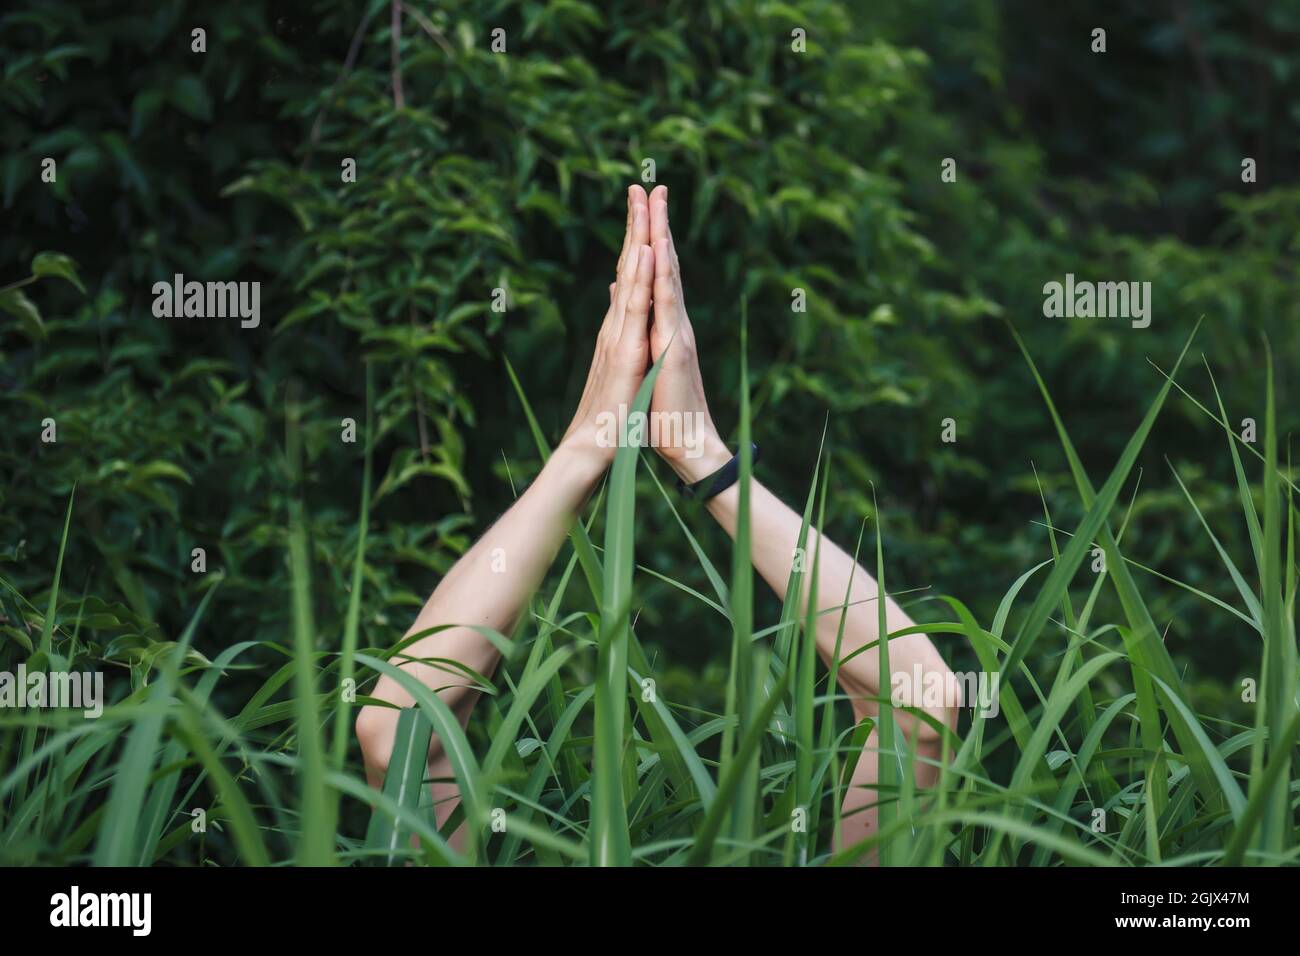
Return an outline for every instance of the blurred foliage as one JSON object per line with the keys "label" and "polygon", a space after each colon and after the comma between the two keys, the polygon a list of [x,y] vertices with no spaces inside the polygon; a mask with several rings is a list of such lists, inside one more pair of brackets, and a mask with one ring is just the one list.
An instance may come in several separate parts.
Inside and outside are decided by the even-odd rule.
{"label": "blurred foliage", "polygon": [[[60,617],[85,609],[77,644],[87,656],[130,664],[141,680],[155,641],[175,639],[208,583],[189,569],[194,546],[228,576],[195,647],[208,657],[233,640],[287,641],[285,393],[297,381],[304,405],[307,500],[321,646],[337,645],[355,540],[363,445],[339,442],[342,419],[364,422],[364,362],[377,370],[377,485],[368,555],[362,642],[389,645],[472,536],[504,508],[538,465],[500,357],[509,355],[552,438],[561,432],[581,388],[623,225],[622,192],[650,158],[671,192],[687,295],[717,421],[726,429],[736,421],[739,308],[747,300],[761,475],[786,498],[802,500],[825,419],[833,454],[828,528],[851,542],[878,488],[896,586],[958,595],[984,617],[1017,574],[1049,555],[1039,483],[1058,528],[1078,519],[1059,445],[1004,320],[1025,334],[1094,478],[1110,467],[1193,323],[1234,420],[1262,416],[1263,334],[1279,359],[1281,432],[1297,424],[1291,386],[1300,317],[1294,270],[1299,223],[1300,8],[1205,0],[1141,6],[1106,1],[1081,12],[1033,2],[716,3],[459,2],[404,5],[394,60],[391,3],[104,2],[24,4],[0,17],[1,289],[25,281],[39,252],[70,256],[83,289],[52,272],[8,295],[0,341],[0,388],[7,414],[0,440],[0,572],[40,608],[49,589],[69,494],[77,486]],[[1169,474],[1176,465],[1230,552],[1244,544],[1228,459],[1205,414],[1175,398],[1146,448],[1125,549],[1142,563],[1232,601],[1211,546]],[[1171,586],[1152,604],[1174,656],[1199,678],[1234,683],[1251,638]],[[724,630],[702,636],[666,586],[649,579],[638,630],[674,664],[673,686],[717,695]],[[206,281],[260,280],[263,324],[154,318],[151,285],[176,273]],[[1064,276],[1152,282],[1154,322],[1042,318],[1042,286]],[[646,495],[637,561],[652,568],[693,567],[661,503]],[[19,647],[40,619],[5,592],[3,638]],[[1194,361],[1182,379],[1202,403],[1211,400],[1205,369]],[[1108,52],[1089,51],[1093,27],[1107,28]],[[39,441],[44,418],[57,420],[57,444]],[[1240,181],[1245,156],[1257,160],[1258,183]],[[943,158],[957,159],[957,182],[940,181]],[[41,182],[42,158],[57,160],[57,182]],[[957,420],[958,442],[939,441],[946,417]],[[193,28],[207,30],[207,52],[191,52]],[[509,311],[491,310],[495,288],[508,289]],[[792,289],[806,289],[808,311],[792,312]],[[791,51],[793,29],[806,30],[807,52]],[[489,49],[495,27],[505,29],[506,53]],[[341,181],[344,159],[356,159],[356,183]]]}

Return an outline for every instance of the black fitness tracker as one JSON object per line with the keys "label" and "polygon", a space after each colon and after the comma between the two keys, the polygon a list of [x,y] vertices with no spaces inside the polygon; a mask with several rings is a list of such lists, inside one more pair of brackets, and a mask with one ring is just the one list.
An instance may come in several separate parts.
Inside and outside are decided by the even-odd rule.
{"label": "black fitness tracker", "polygon": [[[711,475],[699,481],[689,484],[679,478],[676,485],[678,492],[688,499],[700,497],[706,500],[715,496],[728,488],[739,479],[740,457],[738,452],[721,468]],[[759,446],[751,441],[751,466],[759,461],[760,455]]]}

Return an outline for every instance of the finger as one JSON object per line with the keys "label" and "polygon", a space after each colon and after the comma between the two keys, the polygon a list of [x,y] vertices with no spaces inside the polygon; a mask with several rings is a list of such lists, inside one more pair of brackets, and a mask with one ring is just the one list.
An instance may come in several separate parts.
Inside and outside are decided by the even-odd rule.
{"label": "finger", "polygon": [[678,282],[673,269],[670,243],[666,238],[659,238],[654,244],[654,283],[653,287],[654,321],[659,330],[665,337],[671,337],[676,331],[680,323],[681,307]]}
{"label": "finger", "polygon": [[648,323],[654,277],[654,253],[649,245],[642,244],[634,247],[636,259],[630,293],[622,317],[621,336],[623,341],[634,344],[642,343],[648,336]]}
{"label": "finger", "polygon": [[643,187],[635,183],[629,190],[629,195],[633,210],[633,218],[631,226],[631,240],[633,245],[644,245],[650,243],[650,219],[648,199]]}
{"label": "finger", "polygon": [[648,231],[648,211],[645,206],[631,201],[631,188],[629,194],[630,225],[625,240],[626,251],[621,258],[608,312],[604,324],[610,326],[612,334],[617,335],[621,326],[621,315],[631,291],[630,287],[635,275],[635,260],[634,253],[639,244],[629,241],[633,235]]}
{"label": "finger", "polygon": [[647,198],[644,190],[638,183],[628,187],[626,198],[627,204],[627,214],[624,239],[616,269],[616,274],[622,274],[630,249],[634,246],[648,241],[645,235],[639,234],[636,224],[639,208],[647,226],[644,231],[648,231],[648,221],[649,215]]}
{"label": "finger", "polygon": [[668,241],[670,250],[674,257],[673,264],[676,265],[676,250],[669,219],[668,187],[663,185],[656,187],[650,198],[652,229],[651,243],[662,238]]}
{"label": "finger", "polygon": [[649,240],[653,246],[657,241],[668,237],[667,210],[667,187],[659,184],[651,193],[648,200],[651,232]]}
{"label": "finger", "polygon": [[626,208],[625,233],[616,266],[616,276],[622,273],[631,243],[631,237],[634,213],[633,192],[633,187],[629,187],[626,196]]}
{"label": "finger", "polygon": [[652,243],[661,239],[667,242],[667,267],[671,272],[676,288],[676,298],[680,307],[684,309],[684,299],[680,271],[680,263],[677,253],[668,214],[668,187],[657,187],[651,199]]}
{"label": "finger", "polygon": [[[622,318],[632,291],[635,280],[640,245],[636,244],[630,244],[621,269],[617,277],[613,303],[611,307],[609,322],[612,327],[611,331],[617,334],[621,328]],[[645,215],[644,211],[639,214]]]}
{"label": "finger", "polygon": [[615,282],[611,282],[608,287],[609,297],[609,304],[612,306],[614,302],[615,294],[617,283]]}

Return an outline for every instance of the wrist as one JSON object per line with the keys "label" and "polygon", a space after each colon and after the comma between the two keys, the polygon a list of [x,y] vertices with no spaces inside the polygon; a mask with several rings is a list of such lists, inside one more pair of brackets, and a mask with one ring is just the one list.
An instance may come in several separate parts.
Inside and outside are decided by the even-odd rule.
{"label": "wrist", "polygon": [[715,432],[709,432],[696,449],[687,449],[683,455],[670,461],[671,467],[684,482],[691,484],[703,480],[716,472],[727,464],[733,456],[732,452]]}
{"label": "wrist", "polygon": [[592,492],[611,463],[610,456],[604,453],[604,449],[594,448],[572,441],[567,436],[554,449],[544,468],[554,473],[565,483],[580,491],[583,501]]}

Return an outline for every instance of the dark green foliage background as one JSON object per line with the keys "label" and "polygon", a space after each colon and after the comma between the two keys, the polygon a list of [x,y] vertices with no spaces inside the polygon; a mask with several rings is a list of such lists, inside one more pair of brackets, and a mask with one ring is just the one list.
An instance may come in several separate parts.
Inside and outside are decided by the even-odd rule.
{"label": "dark green foliage background", "polygon": [[[22,4],[0,17],[0,286],[23,279],[36,252],[72,255],[88,292],[49,278],[24,289],[44,318],[40,330],[6,315],[0,333],[0,574],[43,609],[69,494],[77,486],[59,620],[84,610],[78,653],[143,681],[158,645],[175,639],[212,579],[189,572],[191,547],[227,576],[195,645],[207,657],[236,640],[288,641],[284,403],[292,382],[305,402],[308,506],[320,647],[338,646],[360,495],[362,446],[339,443],[340,418],[364,419],[364,362],[375,366],[377,491],[368,554],[362,643],[391,645],[446,568],[539,466],[502,359],[513,362],[550,438],[559,436],[581,388],[621,234],[623,192],[650,156],[670,191],[689,304],[716,419],[727,430],[736,420],[741,302],[747,298],[760,474],[788,500],[803,500],[825,420],[832,454],[828,527],[850,545],[879,491],[893,588],[958,596],[986,619],[1013,578],[1049,554],[1037,481],[1060,528],[1078,519],[1059,443],[1003,319],[1027,337],[1094,479],[1107,473],[1162,377],[1199,316],[1206,318],[1194,349],[1211,363],[1233,420],[1263,417],[1264,334],[1277,357],[1281,433],[1294,427],[1300,170],[1300,7],[1201,0],[1148,5],[963,2],[781,3],[418,3],[402,20],[400,71],[405,106],[394,108],[389,3],[291,2]],[[1148,566],[1232,602],[1236,596],[1169,470],[1175,465],[1228,550],[1245,553],[1229,458],[1214,425],[1185,398],[1173,397],[1148,445],[1124,551]],[[1228,713],[1257,656],[1253,637],[1175,586],[1152,586],[1147,600],[1202,709]],[[646,575],[637,632],[666,658],[671,696],[715,701],[724,675],[727,628]],[[1068,273],[1096,280],[1150,280],[1155,304],[1149,330],[1117,320],[1044,319],[1041,286]],[[151,285],[178,272],[202,280],[260,280],[262,324],[153,318]],[[646,493],[639,515],[638,563],[700,581],[661,502]],[[25,659],[40,617],[1,591],[0,664]],[[1213,402],[1199,355],[1180,383]],[[505,315],[490,311],[492,289],[506,284],[514,302]],[[1092,27],[1108,29],[1108,53],[1089,52]],[[340,184],[341,158],[357,159],[358,182]],[[40,421],[57,419],[58,444],[40,443]],[[207,54],[190,52],[190,29],[207,29]],[[495,26],[507,30],[507,55],[487,49]],[[1258,161],[1258,183],[1241,183],[1242,157]],[[958,183],[939,181],[944,157],[958,160]],[[57,184],[39,181],[45,156],[58,160]],[[808,312],[791,312],[791,288],[807,289]],[[945,417],[957,419],[959,442],[939,442]],[[807,30],[808,53],[791,53],[792,28]],[[708,528],[705,539],[721,558],[725,539]]]}

